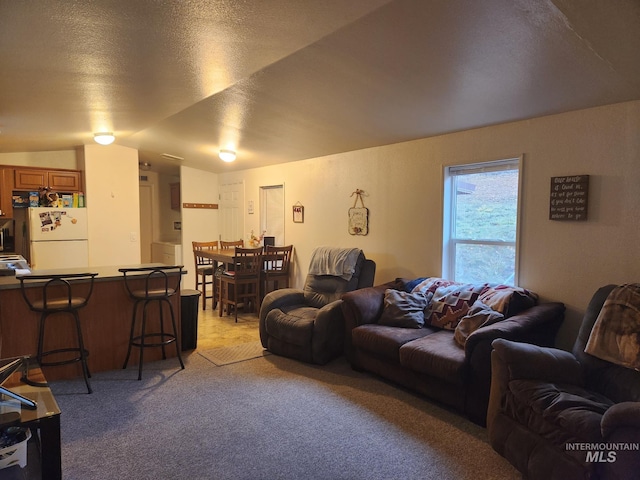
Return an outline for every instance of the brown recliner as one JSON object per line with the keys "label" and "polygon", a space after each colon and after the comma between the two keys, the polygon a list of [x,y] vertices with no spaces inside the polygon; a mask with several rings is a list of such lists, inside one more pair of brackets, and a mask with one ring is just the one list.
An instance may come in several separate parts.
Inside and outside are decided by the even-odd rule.
{"label": "brown recliner", "polygon": [[289,288],[281,289],[271,292],[264,297],[260,310],[259,321],[260,336],[263,347],[275,354],[317,364],[325,364],[343,353],[344,335],[344,320],[341,307],[341,297],[344,293],[373,285],[376,265],[374,261],[365,258],[364,254],[361,250],[355,263],[354,272],[349,280],[333,275],[316,275],[308,273],[303,290]]}
{"label": "brown recliner", "polygon": [[588,307],[572,352],[497,339],[492,342],[492,380],[487,419],[490,444],[529,480],[610,479],[640,479],[640,372],[588,355],[584,350],[595,322],[605,301],[616,285],[609,285],[599,289],[594,295]]}

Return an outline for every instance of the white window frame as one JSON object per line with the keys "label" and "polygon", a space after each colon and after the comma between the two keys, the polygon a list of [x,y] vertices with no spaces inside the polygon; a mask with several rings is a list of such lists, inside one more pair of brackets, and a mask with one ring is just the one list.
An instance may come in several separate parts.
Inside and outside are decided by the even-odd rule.
{"label": "white window frame", "polygon": [[[518,287],[519,281],[520,224],[521,220],[521,207],[523,176],[523,156],[521,156],[506,159],[469,164],[445,166],[443,170],[443,183],[444,187],[443,194],[443,237],[442,260],[442,277],[448,279],[455,280],[455,269],[456,247],[461,244],[466,244],[511,246],[515,247],[515,260],[513,285]],[[485,173],[513,169],[518,169],[518,188],[516,222],[516,236],[515,241],[503,241],[491,239],[471,239],[455,237],[453,218],[456,210],[456,196],[453,190],[453,179],[460,174]]]}

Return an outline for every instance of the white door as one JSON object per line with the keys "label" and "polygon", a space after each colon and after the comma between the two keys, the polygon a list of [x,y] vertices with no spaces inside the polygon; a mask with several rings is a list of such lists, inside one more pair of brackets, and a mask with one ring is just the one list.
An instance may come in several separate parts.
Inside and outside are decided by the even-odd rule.
{"label": "white door", "polygon": [[225,184],[220,186],[220,202],[219,206],[220,220],[220,239],[226,241],[233,241],[245,238],[243,209],[244,203],[244,181],[239,183]]}
{"label": "white door", "polygon": [[275,244],[280,246],[285,245],[284,232],[284,190],[283,185],[275,185],[273,186],[266,186],[260,187],[260,214],[261,234],[264,230],[266,236],[273,236],[275,239]]}

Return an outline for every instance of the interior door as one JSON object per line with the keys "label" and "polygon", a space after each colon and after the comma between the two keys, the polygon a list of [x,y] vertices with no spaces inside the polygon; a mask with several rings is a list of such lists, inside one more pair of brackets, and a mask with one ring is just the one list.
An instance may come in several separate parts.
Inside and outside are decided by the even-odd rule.
{"label": "interior door", "polygon": [[272,186],[264,186],[260,187],[260,214],[261,234],[264,230],[266,236],[273,236],[275,240],[275,245],[285,245],[284,230],[284,185],[274,185]]}
{"label": "interior door", "polygon": [[220,240],[229,241],[239,240],[245,238],[243,209],[244,203],[244,181],[241,182],[221,185],[220,190],[219,216],[220,220]]}

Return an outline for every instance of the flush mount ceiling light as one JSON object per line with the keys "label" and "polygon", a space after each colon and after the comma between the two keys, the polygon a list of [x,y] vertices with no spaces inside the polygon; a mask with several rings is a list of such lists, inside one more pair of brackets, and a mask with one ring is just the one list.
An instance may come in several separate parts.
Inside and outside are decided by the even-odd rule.
{"label": "flush mount ceiling light", "polygon": [[149,171],[151,167],[151,164],[148,162],[139,162],[139,167],[140,169],[145,171]]}
{"label": "flush mount ceiling light", "polygon": [[101,132],[99,133],[94,134],[94,139],[98,144],[105,145],[109,145],[114,142],[115,138],[112,132]]}
{"label": "flush mount ceiling light", "polygon": [[221,149],[219,152],[219,158],[224,161],[227,162],[233,162],[236,158],[236,152],[226,149]]}

